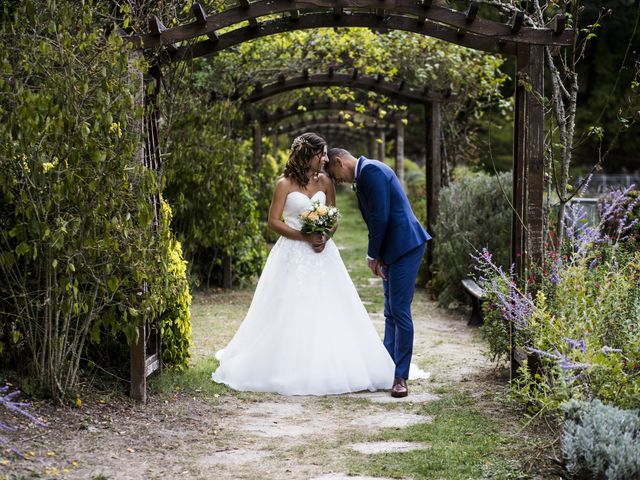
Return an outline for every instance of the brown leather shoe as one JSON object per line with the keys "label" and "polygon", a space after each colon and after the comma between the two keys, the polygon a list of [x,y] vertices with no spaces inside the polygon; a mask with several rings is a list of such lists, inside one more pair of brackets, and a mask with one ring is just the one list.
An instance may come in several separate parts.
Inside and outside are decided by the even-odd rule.
{"label": "brown leather shoe", "polygon": [[402,378],[395,378],[394,381],[393,386],[391,390],[391,396],[395,398],[400,398],[408,396],[408,390],[406,380]]}

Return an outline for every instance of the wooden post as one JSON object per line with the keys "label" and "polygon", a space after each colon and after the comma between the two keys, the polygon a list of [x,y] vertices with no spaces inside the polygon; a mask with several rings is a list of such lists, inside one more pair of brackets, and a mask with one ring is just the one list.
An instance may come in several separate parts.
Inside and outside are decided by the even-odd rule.
{"label": "wooden post", "polygon": [[519,49],[517,57],[514,117],[513,150],[513,183],[512,188],[514,209],[512,213],[511,240],[511,263],[515,265],[515,274],[520,279],[524,278],[524,268],[526,255],[524,242],[526,214],[525,210],[526,164],[525,156],[526,146],[526,75],[526,70],[529,60],[529,51],[526,47]]}
{"label": "wooden post", "polygon": [[404,117],[398,116],[396,120],[396,149],[395,172],[400,182],[404,187],[404,121]]}
{"label": "wooden post", "polygon": [[[130,347],[130,396],[136,401],[146,402],[145,348],[146,326],[143,325],[138,328],[137,339]],[[134,86],[134,107],[131,111],[136,111],[144,105],[144,94],[145,90],[144,81],[144,75],[142,71],[138,69],[137,64],[143,57],[142,51],[138,50],[132,50],[129,55],[129,77],[131,82]],[[129,123],[133,131],[139,135],[139,140],[140,144],[134,154],[132,162],[144,164],[146,144],[145,119],[143,114],[143,118],[132,118]]]}
{"label": "wooden post", "polygon": [[138,327],[137,340],[131,345],[130,352],[130,396],[135,400],[145,403],[147,390],[146,385],[146,335],[148,327],[144,324]]}
{"label": "wooden post", "polygon": [[378,146],[377,140],[377,136],[375,133],[371,133],[369,139],[370,144],[369,145],[369,158],[373,159],[377,156]]}
{"label": "wooden post", "polygon": [[428,243],[426,259],[428,268],[427,274],[430,279],[433,272],[433,250],[435,241],[434,226],[436,222],[438,213],[438,199],[441,183],[441,111],[439,102],[432,102],[425,106],[427,121],[426,163],[427,225],[427,230],[434,239]]}
{"label": "wooden post", "polygon": [[527,122],[526,149],[525,158],[527,171],[526,176],[527,180],[526,187],[527,239],[526,245],[527,249],[527,277],[538,281],[543,263],[544,251],[543,247],[544,235],[544,217],[543,213],[544,179],[544,112],[542,102],[544,94],[544,46],[530,45],[529,72],[531,90],[527,95],[527,103],[526,112]]}
{"label": "wooden post", "polygon": [[383,127],[378,130],[378,137],[379,141],[378,145],[379,149],[378,158],[383,163],[386,155],[386,132]]}
{"label": "wooden post", "polygon": [[[544,93],[544,47],[536,45],[518,45],[516,60],[516,79],[514,125],[513,201],[511,245],[511,260],[515,267],[516,276],[520,282],[527,282],[530,277],[538,276],[543,260],[543,227],[544,159],[544,113],[541,100]],[[516,378],[519,366],[527,355],[518,351],[514,341],[515,335],[515,326],[510,323],[511,353],[511,379]]]}
{"label": "wooden post", "polygon": [[260,168],[262,163],[262,125],[259,121],[255,121],[253,127],[254,138],[253,141],[253,151],[254,155],[253,158],[254,167],[256,170]]}

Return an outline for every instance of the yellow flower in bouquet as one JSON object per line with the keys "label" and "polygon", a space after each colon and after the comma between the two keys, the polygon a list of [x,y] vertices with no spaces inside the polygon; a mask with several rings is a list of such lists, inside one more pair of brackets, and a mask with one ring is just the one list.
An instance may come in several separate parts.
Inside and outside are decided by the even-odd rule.
{"label": "yellow flower in bouquet", "polygon": [[320,203],[319,201],[314,201],[308,210],[304,211],[300,216],[302,223],[302,232],[307,233],[329,233],[338,223],[340,216],[338,209],[335,207],[329,207]]}

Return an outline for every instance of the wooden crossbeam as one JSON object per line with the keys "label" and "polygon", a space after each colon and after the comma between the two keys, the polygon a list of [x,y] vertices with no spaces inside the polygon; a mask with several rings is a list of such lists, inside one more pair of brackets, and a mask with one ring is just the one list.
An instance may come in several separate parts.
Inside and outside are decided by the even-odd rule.
{"label": "wooden crossbeam", "polygon": [[309,78],[309,69],[305,68],[304,70],[303,68],[303,78],[306,80],[310,79]]}
{"label": "wooden crossbeam", "polygon": [[522,11],[517,11],[513,16],[510,22],[511,28],[511,33],[513,34],[517,34],[522,29],[524,21],[525,15],[526,14]]}
{"label": "wooden crossbeam", "polygon": [[344,14],[344,9],[341,7],[334,7],[333,9],[333,13],[334,17],[338,17]]}
{"label": "wooden crossbeam", "polygon": [[552,29],[555,35],[559,35],[563,33],[564,32],[566,27],[567,19],[566,15],[560,14],[559,14],[554,17],[551,25],[551,29]]}
{"label": "wooden crossbeam", "polygon": [[468,47],[492,53],[515,54],[516,44],[501,38],[495,39],[481,37],[470,32],[465,28],[465,34],[462,38],[454,30],[443,28],[430,22],[421,24],[413,18],[394,16],[386,16],[382,21],[372,14],[350,14],[335,18],[331,12],[322,14],[309,14],[301,15],[298,21],[293,21],[289,18],[282,18],[266,21],[260,24],[260,28],[242,27],[220,35],[220,41],[215,44],[211,42],[202,42],[182,47],[169,59],[173,62],[182,61],[212,54],[238,44],[254,39],[289,31],[333,27],[369,27],[373,24],[384,26],[384,30],[400,30],[422,34]]}
{"label": "wooden crossbeam", "polygon": [[480,4],[476,1],[472,1],[466,14],[465,21],[468,24],[472,24],[476,18],[479,8]]}
{"label": "wooden crossbeam", "polygon": [[[240,0],[240,5],[208,16],[205,23],[200,20],[170,28],[158,35],[152,29],[148,34],[126,37],[136,45],[145,48],[156,48],[160,46],[188,40],[247,21],[253,21],[259,18],[298,10],[302,19],[303,13],[311,11],[317,12],[324,10],[333,17],[336,8],[350,9],[355,13],[384,9],[384,21],[390,16],[398,16],[415,23],[417,18],[423,18],[427,20],[440,31],[454,31],[462,27],[469,33],[482,37],[479,41],[503,39],[507,41],[517,43],[547,45],[572,45],[575,31],[565,31],[557,35],[551,29],[520,26],[514,29],[514,24],[506,24],[475,17],[472,23],[468,23],[469,12],[460,12],[435,4],[428,0],[403,0],[385,1],[383,6],[379,0],[341,0],[338,6],[334,0],[259,0],[250,3],[249,0]],[[373,28],[397,28],[393,25],[379,25],[381,19],[374,15],[375,21],[366,25]],[[335,27],[342,26],[339,21],[329,26]],[[339,19],[351,15],[339,15]]]}
{"label": "wooden crossbeam", "polygon": [[201,24],[199,25],[206,24],[207,20],[207,15],[204,9],[200,3],[194,3],[191,8],[192,13],[196,19],[196,23]]}
{"label": "wooden crossbeam", "polygon": [[357,111],[364,104],[360,103],[343,101],[339,102],[333,101],[326,101],[318,102],[314,99],[310,99],[305,105],[298,102],[294,103],[288,108],[277,107],[274,112],[270,113],[266,110],[253,110],[247,111],[245,117],[247,121],[258,120],[264,124],[276,124],[290,117],[302,116],[310,112],[319,111],[329,111],[340,112],[339,114],[346,112],[354,116],[362,116],[371,120],[382,119],[386,120],[395,118],[396,112],[388,112],[382,117],[380,117],[380,106],[368,113]]}
{"label": "wooden crossbeam", "polygon": [[148,27],[152,36],[156,37],[160,36],[162,32],[166,30],[166,28],[164,25],[156,15],[151,15],[148,20]]}
{"label": "wooden crossbeam", "polygon": [[334,73],[331,77],[327,74],[319,74],[315,75],[289,78],[283,82],[279,80],[274,83],[264,86],[260,92],[256,88],[247,98],[247,103],[253,103],[287,91],[310,87],[343,86],[372,91],[395,98],[403,102],[424,104],[433,101],[443,102],[455,99],[455,95],[450,92],[434,92],[429,89],[417,90],[405,86],[400,92],[396,83],[384,81],[382,75],[375,77],[352,78],[352,75]]}
{"label": "wooden crossbeam", "polygon": [[338,116],[326,116],[322,118],[314,117],[302,120],[299,122],[286,124],[271,128],[266,130],[266,133],[271,134],[277,132],[278,134],[291,133],[303,129],[307,129],[311,127],[330,126],[352,131],[375,130],[385,129],[392,130],[395,128],[395,124],[381,124],[376,121],[367,122],[363,122],[359,125],[349,126],[345,124],[343,119]]}
{"label": "wooden crossbeam", "polygon": [[333,77],[335,72],[335,68],[332,66],[330,66],[328,70],[328,74],[331,79]]}
{"label": "wooden crossbeam", "polygon": [[299,10],[295,10],[289,13],[289,18],[290,16],[291,20],[296,21],[299,19],[300,15],[300,14]]}
{"label": "wooden crossbeam", "polygon": [[[152,36],[157,38],[161,36],[163,32],[167,31],[166,27],[156,15],[151,15],[148,20],[148,26]],[[178,51],[178,45],[174,43],[170,43],[166,45],[170,53],[174,53]]]}
{"label": "wooden crossbeam", "polygon": [[358,70],[357,68],[353,68],[352,74],[351,78],[355,80],[356,79],[358,78]]}

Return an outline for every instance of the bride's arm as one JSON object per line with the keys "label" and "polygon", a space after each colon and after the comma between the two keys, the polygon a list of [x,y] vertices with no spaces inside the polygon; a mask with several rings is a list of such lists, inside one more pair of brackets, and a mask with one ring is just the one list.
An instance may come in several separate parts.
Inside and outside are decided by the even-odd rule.
{"label": "bride's arm", "polygon": [[287,225],[282,219],[286,199],[289,192],[289,182],[286,178],[282,178],[277,181],[269,211],[268,225],[270,229],[280,235],[290,239],[304,241],[313,244],[314,240],[314,235],[305,234]]}

